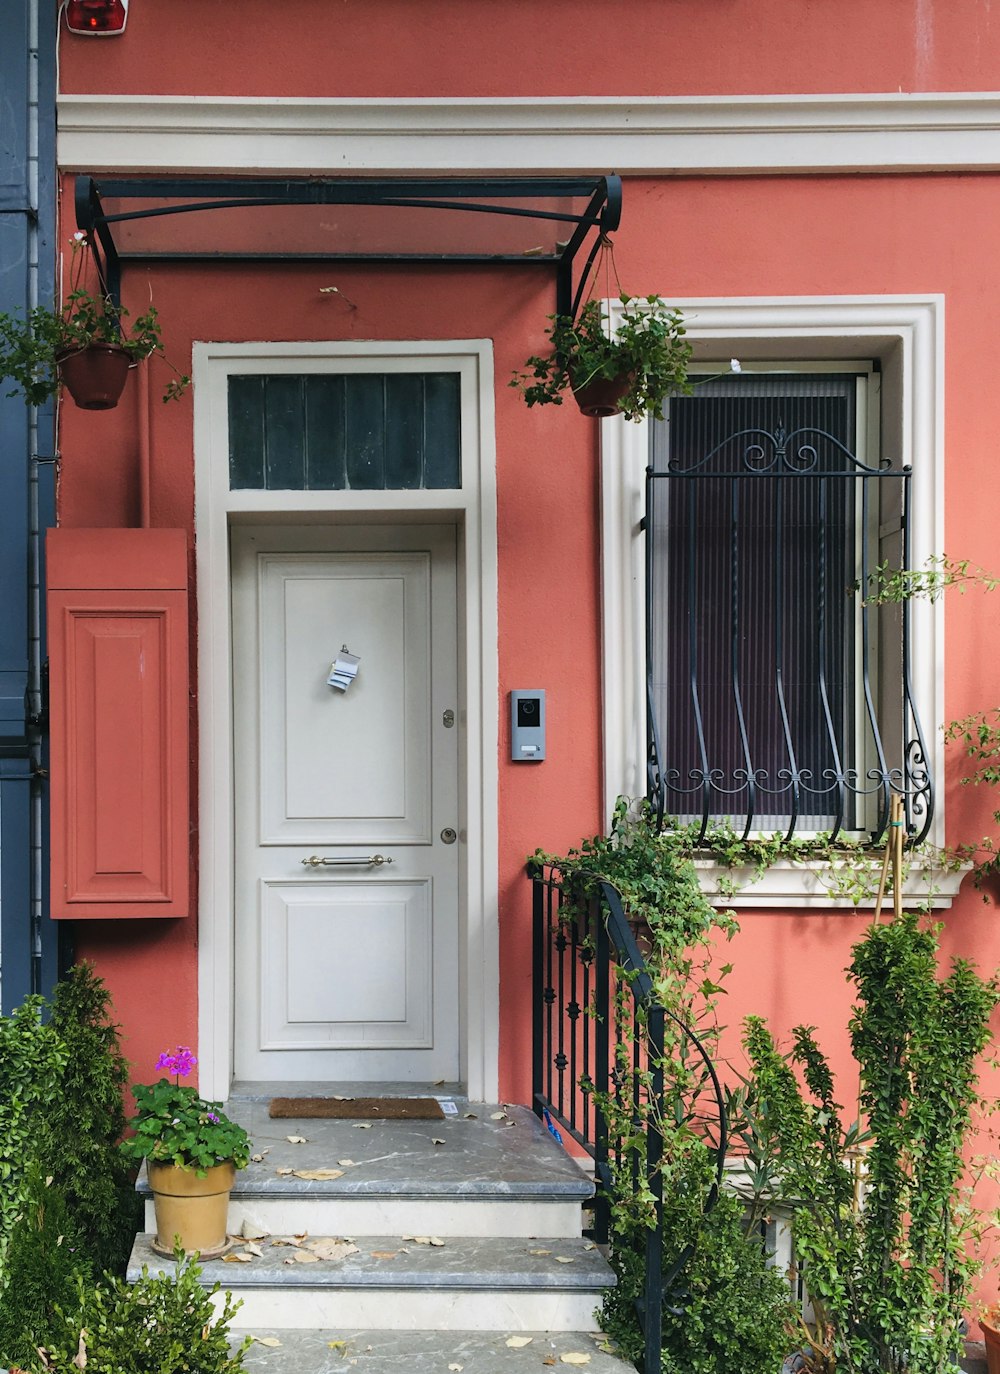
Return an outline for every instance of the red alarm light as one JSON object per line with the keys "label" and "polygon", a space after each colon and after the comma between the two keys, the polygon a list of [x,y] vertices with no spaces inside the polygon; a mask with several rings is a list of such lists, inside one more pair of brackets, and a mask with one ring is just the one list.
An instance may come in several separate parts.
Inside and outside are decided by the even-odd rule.
{"label": "red alarm light", "polygon": [[128,0],[67,0],[66,15],[67,28],[70,32],[83,35],[106,36],[121,34],[125,29],[128,10]]}

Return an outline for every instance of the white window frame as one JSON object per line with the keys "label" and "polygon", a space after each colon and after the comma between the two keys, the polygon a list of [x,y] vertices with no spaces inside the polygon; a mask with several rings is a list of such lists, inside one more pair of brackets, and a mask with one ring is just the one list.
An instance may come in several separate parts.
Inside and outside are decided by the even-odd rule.
{"label": "white window frame", "polygon": [[[697,363],[718,361],[723,370],[735,356],[752,368],[754,359],[785,359],[822,362],[863,358],[878,359],[882,374],[882,453],[912,467],[911,563],[916,568],[944,547],[944,296],[939,294],[901,296],[696,298],[678,300]],[[646,729],[644,587],[644,538],[640,527],[645,505],[644,482],[649,450],[649,424],[615,417],[601,423],[602,620],[603,624],[603,781],[605,814],[610,819],[616,796],[642,797],[645,793]],[[911,603],[913,686],[935,781],[935,816],[927,838],[932,845],[944,844],[943,777],[944,626],[942,604],[919,599]],[[850,900],[833,898],[818,877],[802,865],[778,864],[730,901],[733,906],[851,906]],[[917,881],[918,891],[931,893],[934,906],[949,906],[963,876],[935,873]],[[621,304],[610,300],[604,304],[613,321],[620,317]],[[713,890],[713,866],[706,863],[706,888]]]}

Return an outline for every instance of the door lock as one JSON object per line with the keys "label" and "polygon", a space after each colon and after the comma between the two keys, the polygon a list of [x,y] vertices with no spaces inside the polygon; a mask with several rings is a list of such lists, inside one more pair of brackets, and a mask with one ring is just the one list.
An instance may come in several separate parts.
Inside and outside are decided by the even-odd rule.
{"label": "door lock", "polygon": [[445,728],[452,728],[455,723],[455,712],[451,708],[444,710],[442,720]]}
{"label": "door lock", "polygon": [[441,830],[440,837],[445,844],[454,844],[457,839],[457,831],[449,826]]}

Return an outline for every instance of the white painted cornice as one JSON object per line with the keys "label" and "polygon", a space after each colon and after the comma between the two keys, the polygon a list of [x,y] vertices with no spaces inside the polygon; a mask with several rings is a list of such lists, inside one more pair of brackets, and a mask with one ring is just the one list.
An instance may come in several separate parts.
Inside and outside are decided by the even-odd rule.
{"label": "white painted cornice", "polygon": [[169,171],[342,173],[616,172],[635,175],[842,172],[971,171],[1000,169],[1000,92],[979,93],[658,97],[343,99],[61,95],[58,104],[58,159],[64,171],[116,172]]}

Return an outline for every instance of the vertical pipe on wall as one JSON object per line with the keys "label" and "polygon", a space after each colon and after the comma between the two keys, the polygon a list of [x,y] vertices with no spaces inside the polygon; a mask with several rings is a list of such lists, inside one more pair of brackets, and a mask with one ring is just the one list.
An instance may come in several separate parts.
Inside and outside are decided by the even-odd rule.
{"label": "vertical pipe on wall", "polygon": [[151,430],[149,360],[137,367],[139,393],[138,400],[139,484],[140,527],[145,529],[150,527]]}

